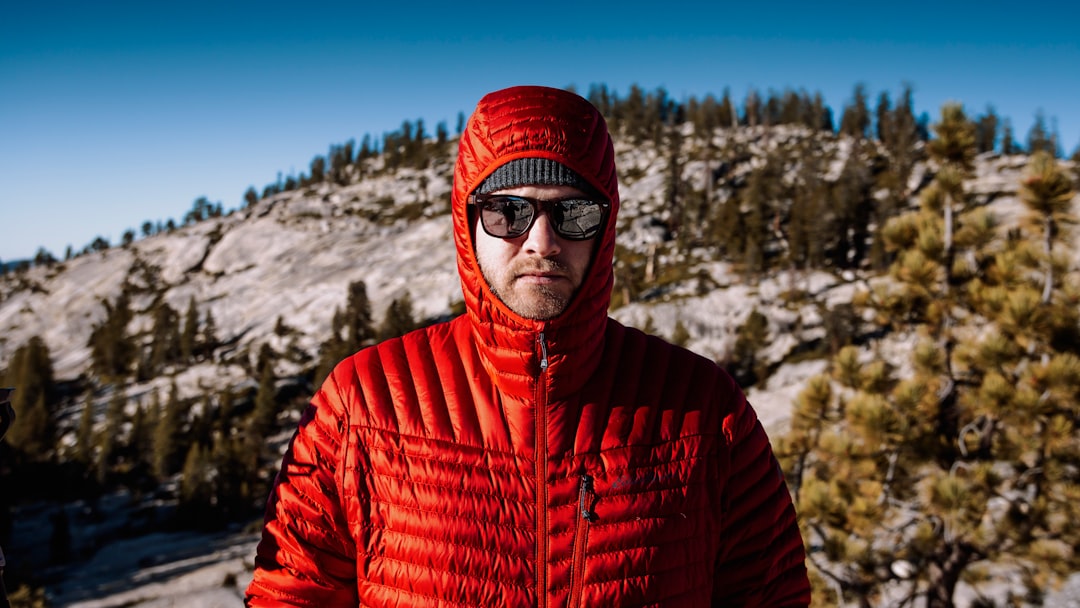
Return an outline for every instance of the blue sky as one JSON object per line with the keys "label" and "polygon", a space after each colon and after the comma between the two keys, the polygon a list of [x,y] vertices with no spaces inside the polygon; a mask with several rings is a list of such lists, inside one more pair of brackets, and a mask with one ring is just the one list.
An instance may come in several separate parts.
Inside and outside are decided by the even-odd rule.
{"label": "blue sky", "polygon": [[234,209],[249,185],[260,191],[278,176],[306,172],[313,156],[326,154],[330,145],[399,129],[403,120],[423,119],[429,133],[443,120],[453,129],[459,112],[468,113],[485,92],[514,84],[587,87],[602,83],[622,95],[635,83],[649,91],[663,86],[675,100],[729,90],[739,100],[751,89],[820,91],[838,118],[856,83],[864,83],[873,101],[882,90],[896,97],[905,81],[913,85],[916,110],[935,118],[944,101],[960,101],[973,117],[992,105],[1022,141],[1039,110],[1058,131],[1066,155],[1080,146],[1080,9],[1073,3],[935,2],[875,3],[709,2],[517,3],[321,3],[131,2],[8,2],[0,21],[0,261],[30,257],[42,246],[61,258],[69,244],[77,251],[101,235],[116,244],[124,231],[151,220],[181,219],[200,195]]}

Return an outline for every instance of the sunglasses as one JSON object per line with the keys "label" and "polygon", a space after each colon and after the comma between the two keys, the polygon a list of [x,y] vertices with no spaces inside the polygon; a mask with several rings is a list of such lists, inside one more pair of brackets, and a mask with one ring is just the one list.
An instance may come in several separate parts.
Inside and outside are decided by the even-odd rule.
{"label": "sunglasses", "polygon": [[481,226],[487,234],[496,238],[511,239],[519,237],[528,232],[535,222],[540,210],[546,211],[556,234],[565,240],[578,241],[592,239],[600,231],[606,217],[610,203],[575,197],[556,200],[541,200],[523,196],[494,194],[474,194],[469,197],[469,204],[478,208]]}

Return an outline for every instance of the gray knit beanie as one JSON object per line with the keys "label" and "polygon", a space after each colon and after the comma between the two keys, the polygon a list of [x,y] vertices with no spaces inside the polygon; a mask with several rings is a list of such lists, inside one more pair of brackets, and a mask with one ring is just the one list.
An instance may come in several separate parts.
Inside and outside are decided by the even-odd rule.
{"label": "gray knit beanie", "polygon": [[587,194],[596,195],[596,189],[577,173],[565,165],[557,161],[543,158],[519,158],[500,166],[475,189],[475,193],[484,194],[499,190],[529,185],[565,185],[574,187]]}

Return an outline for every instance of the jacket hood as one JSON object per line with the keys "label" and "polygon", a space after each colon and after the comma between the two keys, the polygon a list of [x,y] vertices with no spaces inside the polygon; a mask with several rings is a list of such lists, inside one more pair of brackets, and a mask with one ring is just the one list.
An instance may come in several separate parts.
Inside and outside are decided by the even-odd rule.
{"label": "jacket hood", "polygon": [[[612,142],[604,118],[588,101],[568,91],[538,86],[518,86],[490,93],[481,99],[461,136],[452,189],[452,215],[458,267],[467,311],[484,365],[502,391],[526,396],[532,392],[539,369],[538,336],[543,335],[548,358],[548,384],[554,398],[577,390],[595,369],[602,347],[613,281],[612,265],[619,197]],[[478,268],[466,205],[469,194],[488,176],[505,163],[520,158],[541,158],[559,161],[579,174],[610,202],[610,212],[583,283],[563,313],[550,320],[525,319],[511,310],[495,296]]]}

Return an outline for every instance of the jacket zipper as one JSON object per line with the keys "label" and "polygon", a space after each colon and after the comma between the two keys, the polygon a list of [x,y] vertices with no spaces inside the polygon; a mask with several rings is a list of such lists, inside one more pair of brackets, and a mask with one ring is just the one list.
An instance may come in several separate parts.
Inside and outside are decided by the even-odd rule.
{"label": "jacket zipper", "polygon": [[540,372],[537,377],[535,402],[536,414],[536,437],[535,441],[536,467],[536,510],[536,573],[538,600],[538,608],[548,607],[547,586],[547,566],[548,544],[547,524],[548,524],[546,479],[547,475],[547,430],[546,391],[544,387],[544,375],[548,366],[548,355],[544,332],[540,331],[537,338],[541,356],[540,363]]}
{"label": "jacket zipper", "polygon": [[570,586],[571,590],[568,608],[578,608],[581,604],[581,599],[584,582],[584,573],[585,551],[590,522],[594,519],[591,510],[591,500],[593,496],[593,479],[587,474],[583,474],[579,487],[579,495],[577,519],[575,528],[574,543],[570,576]]}
{"label": "jacket zipper", "polygon": [[545,337],[543,332],[538,333],[538,341],[541,352],[540,367],[540,371],[541,373],[545,372],[549,364],[547,348]]}

